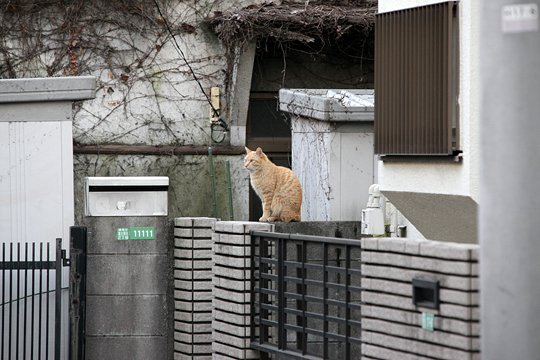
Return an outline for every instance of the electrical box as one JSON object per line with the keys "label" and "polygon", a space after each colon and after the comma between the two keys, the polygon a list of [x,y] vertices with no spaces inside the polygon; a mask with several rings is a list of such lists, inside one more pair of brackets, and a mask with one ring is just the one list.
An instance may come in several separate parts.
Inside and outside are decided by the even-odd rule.
{"label": "electrical box", "polygon": [[361,233],[365,235],[385,235],[384,216],[383,212],[381,208],[368,208],[362,210]]}
{"label": "electrical box", "polygon": [[140,177],[89,177],[85,178],[85,216],[166,216],[168,213],[168,195],[169,177],[142,176]]}

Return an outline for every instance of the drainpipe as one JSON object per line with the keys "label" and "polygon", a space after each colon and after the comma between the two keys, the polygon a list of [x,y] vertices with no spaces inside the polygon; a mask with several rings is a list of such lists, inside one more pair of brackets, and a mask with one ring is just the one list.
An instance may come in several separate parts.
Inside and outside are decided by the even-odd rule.
{"label": "drainpipe", "polygon": [[481,128],[481,151],[479,231],[480,239],[481,353],[483,359],[538,359],[540,352],[540,242],[538,236],[538,224],[540,217],[540,160],[540,102],[538,96],[540,89],[539,69],[540,65],[539,0],[526,0],[521,4],[511,0],[481,0],[478,19],[481,13],[480,62],[482,93]]}
{"label": "drainpipe", "polygon": [[230,162],[228,159],[226,162],[226,173],[228,185],[228,198],[229,216],[229,220],[232,221],[234,220],[233,199],[232,194],[232,184],[230,166]]}
{"label": "drainpipe", "polygon": [[212,206],[212,216],[213,218],[217,218],[217,204],[216,193],[215,176],[215,172],[213,159],[212,152],[212,147],[208,147],[208,153],[210,169],[211,190]]}

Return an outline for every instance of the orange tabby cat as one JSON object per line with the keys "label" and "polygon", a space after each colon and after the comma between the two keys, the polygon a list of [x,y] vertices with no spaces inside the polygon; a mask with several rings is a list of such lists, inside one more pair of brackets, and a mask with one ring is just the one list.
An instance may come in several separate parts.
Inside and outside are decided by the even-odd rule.
{"label": "orange tabby cat", "polygon": [[259,221],[263,222],[267,221],[270,222],[279,221],[288,222],[301,220],[302,189],[299,180],[290,169],[276,165],[269,160],[259,146],[255,152],[246,147],[246,155],[244,161],[244,166],[250,171],[250,181],[253,188],[261,200],[263,207],[263,214]]}

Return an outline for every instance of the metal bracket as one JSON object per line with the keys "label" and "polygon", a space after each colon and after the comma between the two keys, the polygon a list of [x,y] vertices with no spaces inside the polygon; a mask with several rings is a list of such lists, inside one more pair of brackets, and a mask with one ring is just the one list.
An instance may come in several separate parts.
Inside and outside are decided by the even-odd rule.
{"label": "metal bracket", "polygon": [[63,262],[62,263],[63,266],[70,266],[71,263],[69,258],[67,258],[67,253],[65,249],[62,249],[61,252],[61,257]]}

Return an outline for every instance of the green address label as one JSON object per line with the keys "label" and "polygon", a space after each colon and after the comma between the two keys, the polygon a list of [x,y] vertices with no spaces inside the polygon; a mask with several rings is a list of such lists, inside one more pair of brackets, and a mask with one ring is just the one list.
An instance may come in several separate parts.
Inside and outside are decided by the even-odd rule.
{"label": "green address label", "polygon": [[435,318],[434,314],[425,312],[422,312],[422,327],[424,330],[433,332],[434,330],[434,326]]}
{"label": "green address label", "polygon": [[155,240],[155,232],[154,227],[128,227],[124,228],[117,228],[117,240]]}

